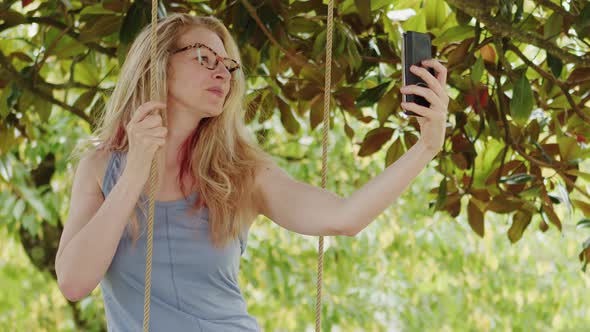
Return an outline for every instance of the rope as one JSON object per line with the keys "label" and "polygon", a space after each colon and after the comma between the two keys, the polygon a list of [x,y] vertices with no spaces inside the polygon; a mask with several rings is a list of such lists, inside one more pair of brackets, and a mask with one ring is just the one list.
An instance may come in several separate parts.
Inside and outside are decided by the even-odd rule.
{"label": "rope", "polygon": [[[151,279],[153,240],[153,232],[154,216],[155,194],[157,179],[157,159],[155,155],[151,164],[149,180],[148,178],[149,188],[148,196],[149,202],[149,212],[147,238],[144,301],[144,309],[143,332],[149,332]],[[326,188],[327,178],[327,153],[331,89],[331,73],[333,34],[333,0],[329,0],[328,11],[327,32],[326,61],[324,93],[324,106],[322,140],[322,175],[321,184],[322,188]],[[156,25],[157,21],[157,0],[152,0],[151,11],[151,32],[150,67],[150,99],[154,101],[157,97],[156,92],[155,71],[156,63],[157,41]],[[319,332],[321,324],[321,301],[322,287],[324,242],[322,236],[320,236],[318,246],[318,264],[315,331]]]}
{"label": "rope", "polygon": [[[324,96],[324,101],[322,149],[322,173],[321,184],[322,188],[326,188],[327,178],[327,149],[328,141],[329,121],[331,90],[331,74],[332,52],[333,22],[333,0],[329,0],[328,9],[327,34],[327,44],[326,48]],[[320,236],[318,246],[318,265],[317,284],[316,307],[316,322],[315,331],[319,332],[321,328],[321,299],[322,289],[324,245],[323,236]]]}
{"label": "rope", "polygon": [[[144,298],[144,307],[143,330],[145,332],[149,331],[151,287],[152,254],[153,244],[153,231],[154,217],[155,195],[157,179],[157,152],[151,162],[150,174],[148,179],[149,187],[149,212],[147,236],[146,259]],[[157,0],[152,0],[151,11],[151,27],[150,68],[150,100],[156,100],[156,81],[155,77],[156,73],[157,37],[156,22],[157,24]]]}

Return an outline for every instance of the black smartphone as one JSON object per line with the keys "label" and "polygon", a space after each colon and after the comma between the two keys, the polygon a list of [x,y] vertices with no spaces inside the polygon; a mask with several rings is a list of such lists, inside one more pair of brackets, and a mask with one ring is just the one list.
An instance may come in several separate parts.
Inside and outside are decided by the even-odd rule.
{"label": "black smartphone", "polygon": [[[403,86],[414,85],[428,87],[426,83],[418,76],[415,75],[409,70],[412,65],[422,66],[421,61],[432,58],[432,52],[431,39],[429,34],[412,31],[407,31],[403,33],[402,50],[402,76]],[[417,104],[429,108],[430,104],[426,99],[421,96],[416,95],[402,94],[402,101],[407,102],[413,102]],[[409,116],[422,116],[411,111],[404,110],[404,113]],[[427,67],[428,71],[434,76],[434,69]]]}

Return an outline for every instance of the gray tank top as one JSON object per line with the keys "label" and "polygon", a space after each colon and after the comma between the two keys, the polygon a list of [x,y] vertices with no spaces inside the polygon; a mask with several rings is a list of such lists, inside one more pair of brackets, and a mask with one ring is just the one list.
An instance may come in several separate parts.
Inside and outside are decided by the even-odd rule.
{"label": "gray tank top", "polygon": [[[197,198],[198,193],[194,193],[187,199],[155,202],[150,319],[150,331],[156,332],[163,331],[261,331],[255,318],[248,314],[246,304],[238,284],[240,258],[246,247],[248,229],[221,249],[214,248],[208,233],[208,209],[204,208],[190,215],[186,213]],[[143,324],[143,310],[146,256],[146,237],[147,229],[144,215],[140,211],[138,215],[140,223],[140,237],[134,247],[128,226],[123,234],[112,261],[100,284],[104,302],[108,330],[114,332],[141,331]],[[112,152],[103,180],[103,195],[107,196],[117,181],[125,165],[126,152]],[[142,194],[139,201],[144,201],[148,198]]]}

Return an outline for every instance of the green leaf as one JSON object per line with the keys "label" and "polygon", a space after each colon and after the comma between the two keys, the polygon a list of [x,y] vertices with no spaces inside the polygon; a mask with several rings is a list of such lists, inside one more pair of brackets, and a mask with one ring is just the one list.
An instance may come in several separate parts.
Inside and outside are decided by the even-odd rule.
{"label": "green leaf", "polygon": [[448,9],[444,0],[424,0],[424,6],[426,17],[426,29],[431,30],[441,27],[447,17],[448,13]]}
{"label": "green leaf", "polygon": [[563,135],[561,135],[556,138],[559,148],[559,153],[562,161],[570,161],[581,157],[582,150],[577,141],[574,137]]}
{"label": "green leaf", "polygon": [[257,113],[260,106],[260,103],[265,90],[263,91],[255,91],[247,95],[245,98],[246,111],[244,115],[244,120],[246,124],[251,123],[256,116]]}
{"label": "green leaf", "polygon": [[550,53],[546,51],[547,64],[551,70],[551,71],[556,78],[559,78],[561,74],[563,67],[563,62],[558,58],[554,56]]}
{"label": "green leaf", "polygon": [[276,99],[274,93],[268,88],[262,99],[260,107],[260,114],[258,118],[258,123],[262,123],[266,121],[271,118],[274,113],[275,108],[276,104]]}
{"label": "green leaf", "polygon": [[387,81],[387,82],[380,84],[377,86],[363,91],[357,99],[355,103],[357,107],[362,107],[371,106],[381,99],[386,92],[389,88],[392,81]]}
{"label": "green leaf", "polygon": [[357,43],[352,39],[349,38],[346,44],[347,58],[349,63],[353,70],[356,70],[360,68],[362,64],[362,58],[360,53],[358,49]]}
{"label": "green leaf", "polygon": [[91,5],[84,7],[80,13],[80,16],[88,15],[107,14],[113,14],[114,12],[104,7],[103,8],[103,4],[93,4],[95,5]]}
{"label": "green leaf", "polygon": [[409,19],[402,23],[402,27],[404,31],[414,31],[421,32],[425,33],[428,32],[426,24],[426,19],[424,11],[418,11],[417,14],[409,18]]}
{"label": "green leaf", "polygon": [[542,218],[543,218],[546,223],[549,222],[553,224],[561,231],[562,229],[561,221],[555,212],[552,206],[550,206],[546,204],[542,204],[541,211]]}
{"label": "green leaf", "polygon": [[546,22],[544,26],[544,40],[554,40],[558,37],[562,30],[563,26],[563,17],[555,12],[550,15]]}
{"label": "green leaf", "polygon": [[473,36],[474,27],[466,25],[461,25],[459,26],[454,26],[446,30],[441,34],[432,40],[432,44],[435,46],[440,47],[440,46],[456,42],[462,41],[472,36]]}
{"label": "green leaf", "polygon": [[381,127],[370,130],[366,135],[362,143],[359,151],[357,156],[367,156],[372,154],[378,151],[382,146],[385,143],[392,137],[394,131],[392,128],[384,127]]}
{"label": "green leaf", "polygon": [[268,138],[268,134],[270,130],[266,128],[261,128],[255,131],[255,136],[259,144],[265,144],[265,143]]}
{"label": "green leaf", "polygon": [[75,103],[74,102],[74,107],[80,110],[84,111],[92,102],[97,91],[93,90],[88,90],[79,96]]}
{"label": "green leaf", "polygon": [[36,219],[34,215],[30,214],[27,214],[22,217],[21,223],[22,221],[22,227],[29,233],[33,236],[35,237],[38,235],[39,229],[39,224]]}
{"label": "green leaf", "polygon": [[529,118],[532,112],[534,104],[533,95],[530,84],[526,77],[526,75],[524,72],[514,85],[512,98],[510,102],[510,112],[512,117],[517,124],[521,125],[525,125]]}
{"label": "green leaf", "polygon": [[381,126],[386,122],[388,117],[399,107],[400,101],[397,94],[394,89],[391,89],[379,100],[377,108],[377,113],[379,122]]}
{"label": "green leaf", "polygon": [[252,72],[253,74],[260,65],[261,56],[260,51],[256,50],[253,46],[248,44],[241,49],[242,62],[242,66],[247,76]]}
{"label": "green leaf", "polygon": [[23,197],[29,205],[31,205],[36,211],[43,219],[52,219],[51,213],[47,209],[45,205],[40,198],[35,190],[24,186],[20,186],[19,188],[23,195]]}
{"label": "green leaf", "polygon": [[579,177],[588,182],[590,182],[590,173],[581,172],[581,171],[574,169],[569,169],[571,170],[566,170],[565,173],[573,175],[577,177]]}
{"label": "green leaf", "polygon": [[16,83],[12,83],[9,88],[9,94],[7,98],[7,107],[10,109],[14,107],[18,102],[23,92],[22,88],[17,85]]}
{"label": "green leaf", "polygon": [[334,32],[334,42],[333,42],[335,46],[333,52],[333,57],[334,59],[338,59],[343,53],[346,48],[348,41],[346,32],[342,29],[341,25],[337,24],[335,27]]}
{"label": "green leaf", "polygon": [[590,219],[586,218],[581,219],[576,225],[577,228],[590,228]]}
{"label": "green leaf", "polygon": [[484,65],[482,57],[478,57],[471,71],[471,79],[473,83],[479,83],[483,75],[484,69]]}
{"label": "green leaf", "polygon": [[393,7],[393,4],[391,0],[373,0],[369,3],[371,3],[371,10],[374,11],[380,9],[384,7],[389,6]]}
{"label": "green leaf", "polygon": [[575,29],[581,39],[589,36],[590,34],[590,3],[587,3],[585,7],[582,9],[577,18],[577,20],[575,24],[574,25]]}
{"label": "green leaf", "polygon": [[99,40],[120,30],[121,22],[121,17],[116,15],[105,15],[97,18],[97,19],[87,22],[80,32],[79,41],[85,43],[91,41]]}
{"label": "green leaf", "polygon": [[46,36],[44,40],[44,46],[49,50],[52,45],[56,45],[52,49],[52,54],[56,55],[60,58],[69,58],[77,55],[86,51],[88,47],[77,40],[65,34],[60,30],[52,27],[47,30]]}
{"label": "green leaf", "polygon": [[13,214],[14,219],[19,220],[20,220],[24,211],[26,206],[25,202],[21,199],[19,199],[15,205],[12,216]]}
{"label": "green leaf", "polygon": [[349,123],[345,123],[344,125],[345,133],[350,140],[351,140],[351,142],[354,137],[354,130],[347,124]]}
{"label": "green leaf", "polygon": [[121,44],[130,44],[134,40],[136,36],[141,30],[145,26],[150,23],[151,15],[150,8],[141,1],[137,1],[132,3],[127,12],[123,20],[119,34]]}
{"label": "green leaf", "polygon": [[0,118],[4,118],[9,114],[10,110],[9,102],[8,99],[11,94],[11,88],[10,86],[6,86],[3,90],[2,88],[2,93],[0,96]]}
{"label": "green leaf", "polygon": [[82,83],[92,86],[98,86],[100,81],[99,72],[99,68],[91,63],[87,60],[80,62],[75,65],[75,70],[74,75],[76,80]]}
{"label": "green leaf", "polygon": [[386,167],[396,162],[404,153],[404,148],[401,140],[398,137],[391,145],[387,151],[385,161],[385,167]]}
{"label": "green leaf", "polygon": [[295,117],[289,105],[285,102],[278,96],[276,99],[280,112],[281,117],[281,121],[285,129],[291,134],[297,134],[300,128],[300,124]]}
{"label": "green leaf", "polygon": [[489,210],[498,213],[509,213],[521,209],[523,205],[522,199],[515,200],[502,196],[495,196],[487,205],[487,210]]}
{"label": "green leaf", "polygon": [[513,216],[512,224],[507,234],[509,239],[511,243],[514,243],[521,239],[523,233],[530,223],[532,218],[531,214],[527,212],[518,210]]}
{"label": "green leaf", "polygon": [[473,199],[471,199],[468,204],[467,210],[468,214],[468,220],[469,224],[474,232],[483,238],[484,237],[485,229],[483,214],[481,211],[473,201]]}
{"label": "green leaf", "polygon": [[486,148],[482,151],[477,153],[475,160],[475,165],[479,165],[478,171],[475,174],[474,183],[474,187],[478,188],[482,188],[486,186],[485,181],[493,170],[497,169],[500,164],[499,158],[501,155],[501,151],[504,147],[503,143],[493,138],[487,141]]}
{"label": "green leaf", "polygon": [[315,39],[312,50],[311,57],[317,62],[322,62],[325,60],[321,59],[325,56],[326,44],[326,31],[325,29],[321,31],[320,31],[315,38]]}
{"label": "green leaf", "polygon": [[572,202],[575,207],[581,210],[584,215],[590,217],[590,204],[586,202],[576,199],[571,199]]}
{"label": "green leaf", "polygon": [[435,210],[439,210],[444,206],[447,199],[447,182],[448,182],[446,177],[444,177],[441,181],[438,188],[437,195],[437,199],[435,207]]}
{"label": "green leaf", "polygon": [[[11,195],[3,202],[2,202],[0,210],[0,216],[9,216],[9,212],[14,210],[14,207],[17,202],[17,196],[13,195]],[[1,222],[0,220],[0,224],[3,222],[7,222],[7,220],[2,220]]]}
{"label": "green leaf", "polygon": [[[53,104],[50,102],[44,99],[37,96],[36,96],[33,101],[33,106],[40,119],[43,123],[46,123],[50,116]],[[51,95],[51,93],[48,94]]]}
{"label": "green leaf", "polygon": [[0,155],[4,155],[5,154],[11,149],[12,149],[16,142],[15,136],[14,134],[14,130],[6,130],[5,126],[0,121]]}
{"label": "green leaf", "polygon": [[[514,18],[513,22],[516,23],[520,22],[522,20],[522,16],[524,4],[524,0],[515,0],[516,10],[515,15],[514,13]],[[512,6],[512,5],[513,4],[509,5]]]}
{"label": "green leaf", "polygon": [[361,18],[361,22],[366,26],[370,24],[372,20],[371,11],[371,0],[355,0],[355,4],[357,8],[357,12],[360,18]]}
{"label": "green leaf", "polygon": [[310,124],[311,130],[314,130],[319,124],[323,122],[324,112],[324,96],[322,92],[313,98],[311,102],[310,109]]}
{"label": "green leaf", "polygon": [[[473,38],[469,38],[464,40],[455,48],[449,53],[448,58],[448,66],[454,66],[460,63],[465,61],[470,46],[473,41]],[[464,84],[468,82],[466,79],[465,82],[458,81],[456,85]],[[462,89],[463,91],[466,87]]]}
{"label": "green leaf", "polygon": [[269,45],[267,50],[268,52],[268,57],[266,60],[266,64],[271,77],[275,77],[279,74],[280,68],[279,69],[281,51],[279,48],[272,46]]}
{"label": "green leaf", "polygon": [[315,21],[307,18],[297,16],[299,17],[294,17],[290,19],[288,23],[287,28],[288,33],[292,34],[305,33],[315,34],[321,29],[321,25]]}
{"label": "green leaf", "polygon": [[512,175],[508,177],[501,177],[499,182],[501,183],[514,184],[519,184],[524,183],[535,180],[536,176],[524,173],[518,173]]}

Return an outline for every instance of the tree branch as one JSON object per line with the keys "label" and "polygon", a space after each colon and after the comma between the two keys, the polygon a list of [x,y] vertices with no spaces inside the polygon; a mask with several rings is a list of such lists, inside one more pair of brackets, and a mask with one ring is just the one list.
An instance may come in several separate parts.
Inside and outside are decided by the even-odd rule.
{"label": "tree branch", "polygon": [[401,61],[401,60],[396,58],[396,59],[381,58],[370,56],[366,56],[362,55],[361,58],[366,61],[372,63],[385,63],[395,65],[395,64],[399,64]]}
{"label": "tree branch", "polygon": [[578,106],[579,107],[584,107],[587,102],[590,101],[590,93],[587,93],[589,94],[585,96],[581,101]]}
{"label": "tree branch", "polygon": [[52,83],[44,81],[42,82],[38,82],[42,85],[52,89],[53,90],[64,90],[72,88],[83,89],[93,90],[101,92],[105,92],[111,90],[108,88],[103,88],[103,87],[87,85],[76,81],[64,83]]}
{"label": "tree branch", "polygon": [[[20,75],[12,65],[5,55],[0,51],[0,69],[3,69],[3,74],[7,74],[9,81],[13,81],[18,86],[23,89],[29,90],[40,97],[71,112],[86,121],[91,125],[94,121],[86,114],[81,110],[67,104],[66,103],[55,98],[51,95],[39,89],[35,86],[29,81]],[[47,82],[42,82],[45,84]]]}
{"label": "tree branch", "polygon": [[572,14],[559,5],[554,3],[549,0],[534,0],[537,4],[550,9],[554,12],[557,13],[569,21],[574,21],[576,18],[576,16]]}
{"label": "tree branch", "polygon": [[507,49],[508,49],[516,54],[523,62],[536,71],[544,78],[550,81],[559,87],[565,96],[575,113],[583,120],[588,123],[590,123],[590,118],[583,114],[583,113],[573,99],[570,93],[569,93],[567,85],[563,82],[559,80],[551,73],[545,71],[531,61],[514,45],[507,43]]}
{"label": "tree branch", "polygon": [[[59,21],[49,17],[26,17],[26,21],[22,23],[26,23],[29,24],[34,23],[38,23],[36,24],[51,26],[61,30],[67,30],[67,35],[79,41],[79,33],[71,30],[69,26]],[[110,57],[116,57],[116,48],[111,47],[109,48],[102,46],[97,43],[93,42],[87,42],[81,43],[92,49],[97,51]]]}
{"label": "tree branch", "polygon": [[256,22],[259,27],[271,42],[277,46],[290,60],[302,67],[310,66],[307,60],[301,58],[295,54],[293,54],[282,47],[278,41],[274,37],[262,22],[256,12],[256,9],[252,6],[248,0],[241,0],[241,1],[248,11],[250,15]]}
{"label": "tree branch", "polygon": [[500,17],[492,17],[490,13],[492,9],[497,8],[497,1],[491,0],[480,0],[476,1],[470,0],[445,0],[450,4],[462,10],[466,13],[474,17],[484,24],[488,30],[498,37],[509,37],[525,43],[533,45],[545,50],[555,56],[568,63],[572,63],[582,67],[590,67],[590,54],[586,54],[582,56],[575,55],[568,52],[557,46],[551,42],[532,32],[516,28],[510,23]]}
{"label": "tree branch", "polygon": [[[505,128],[505,138],[506,144],[513,148],[516,151],[524,158],[530,162],[542,167],[550,168],[558,171],[567,169],[567,165],[562,164],[552,159],[551,159],[549,163],[543,161],[535,158],[529,155],[520,147],[518,142],[514,142],[510,132],[509,124],[506,117],[507,112],[503,99],[504,95],[500,78],[501,77],[493,76],[497,86],[498,104],[500,116]],[[498,50],[498,55],[500,60],[498,63],[498,68],[501,73],[501,64],[506,62],[504,51],[504,48],[501,42],[497,44]]]}

